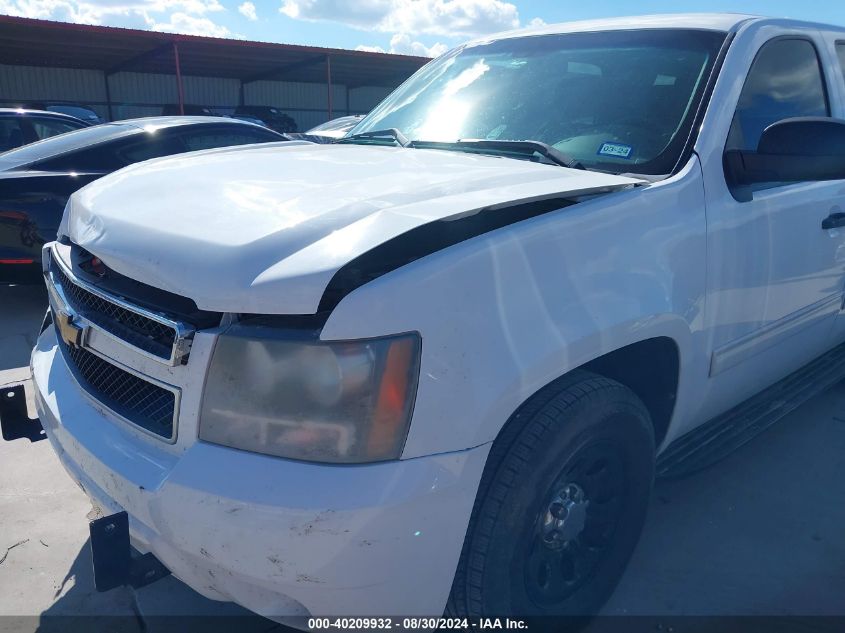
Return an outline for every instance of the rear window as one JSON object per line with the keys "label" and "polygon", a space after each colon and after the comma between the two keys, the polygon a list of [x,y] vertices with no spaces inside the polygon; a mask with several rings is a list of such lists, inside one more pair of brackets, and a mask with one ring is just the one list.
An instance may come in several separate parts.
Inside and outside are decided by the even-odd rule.
{"label": "rear window", "polygon": [[98,115],[93,110],[79,106],[59,104],[53,104],[55,105],[50,105],[45,108],[49,111],[61,113],[76,117],[85,121],[99,120]]}
{"label": "rear window", "polygon": [[9,168],[23,165],[53,157],[116,138],[140,132],[140,129],[133,125],[116,123],[84,128],[49,138],[15,149],[0,154],[0,168]]}
{"label": "rear window", "polygon": [[241,126],[246,129],[199,129],[189,131],[181,135],[181,139],[185,145],[187,151],[194,151],[247,144],[281,141],[285,139],[270,131],[257,128],[253,129],[249,126]]}
{"label": "rear window", "polygon": [[58,135],[81,129],[81,124],[75,121],[70,121],[61,119],[37,117],[29,117],[28,120],[35,134],[38,139],[46,139]]}
{"label": "rear window", "polygon": [[0,152],[19,147],[24,144],[24,134],[19,122],[19,117],[0,117]]}

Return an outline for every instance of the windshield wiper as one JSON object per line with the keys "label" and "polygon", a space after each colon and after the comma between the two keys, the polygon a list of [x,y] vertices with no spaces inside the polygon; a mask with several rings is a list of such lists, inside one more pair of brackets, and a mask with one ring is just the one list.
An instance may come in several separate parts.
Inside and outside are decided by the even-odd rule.
{"label": "windshield wiper", "polygon": [[485,150],[515,153],[526,155],[538,154],[555,164],[574,169],[586,169],[580,162],[544,142],[533,140],[503,140],[481,139],[464,139],[453,142],[421,141],[417,140],[411,142],[409,146],[414,148],[449,149],[466,150],[470,151],[477,150]]}
{"label": "windshield wiper", "polygon": [[403,147],[409,147],[410,141],[397,128],[388,128],[386,129],[376,130],[364,132],[344,137],[338,140],[337,143],[351,142],[358,139],[367,139],[390,138]]}

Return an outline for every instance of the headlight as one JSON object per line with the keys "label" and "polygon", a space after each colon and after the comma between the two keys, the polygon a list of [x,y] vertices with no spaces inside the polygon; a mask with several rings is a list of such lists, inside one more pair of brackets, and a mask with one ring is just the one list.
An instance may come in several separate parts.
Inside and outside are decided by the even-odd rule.
{"label": "headlight", "polygon": [[202,403],[199,436],[203,440],[240,449],[301,460],[338,463],[359,463],[398,459],[406,438],[415,396],[419,371],[420,337],[413,333],[384,338],[349,341],[323,342],[292,331],[256,326],[236,325],[219,337],[213,356]]}

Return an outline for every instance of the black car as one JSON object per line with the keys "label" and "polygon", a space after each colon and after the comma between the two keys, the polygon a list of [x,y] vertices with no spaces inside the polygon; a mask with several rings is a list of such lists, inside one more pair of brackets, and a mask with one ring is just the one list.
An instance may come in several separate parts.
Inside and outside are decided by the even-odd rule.
{"label": "black car", "polygon": [[18,108],[0,108],[0,152],[2,152],[57,135],[87,127],[89,124],[75,117],[56,112]]}
{"label": "black car", "polygon": [[284,133],[297,132],[297,125],[294,119],[277,108],[270,106],[243,105],[236,108],[231,116],[236,118],[241,117],[247,117],[260,120],[269,128],[280,133]]}
{"label": "black car", "polygon": [[262,126],[231,119],[211,117],[156,117],[115,122],[90,127],[45,140],[0,154],[0,283],[26,283],[40,280],[40,252],[43,244],[54,239],[68,198],[77,189],[111,172],[133,163],[157,157],[191,151],[244,144],[284,141],[284,137]]}

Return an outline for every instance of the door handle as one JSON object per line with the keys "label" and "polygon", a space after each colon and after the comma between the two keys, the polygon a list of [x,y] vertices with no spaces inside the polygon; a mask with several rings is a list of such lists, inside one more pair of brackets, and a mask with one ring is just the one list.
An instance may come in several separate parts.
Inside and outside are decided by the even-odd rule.
{"label": "door handle", "polygon": [[845,226],[845,213],[841,212],[834,212],[822,221],[821,228],[825,230]]}

